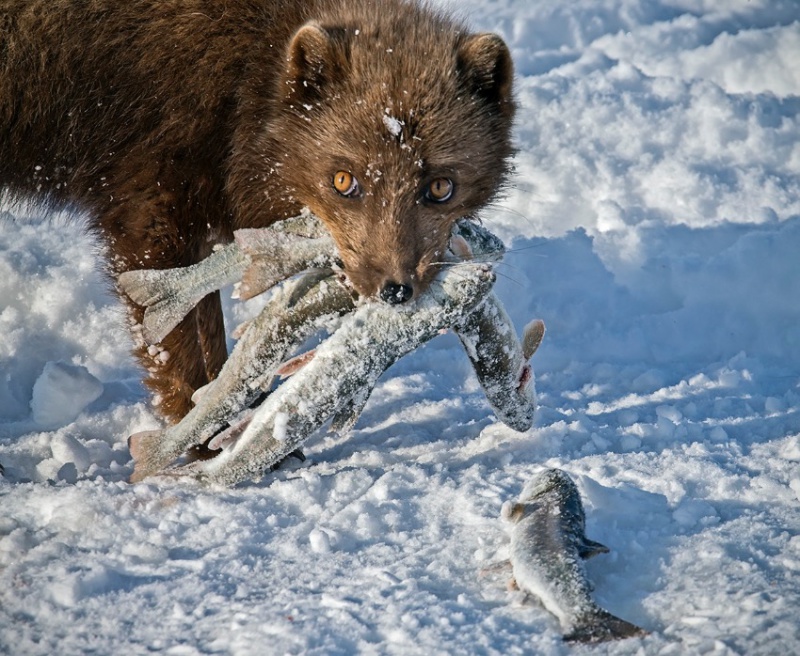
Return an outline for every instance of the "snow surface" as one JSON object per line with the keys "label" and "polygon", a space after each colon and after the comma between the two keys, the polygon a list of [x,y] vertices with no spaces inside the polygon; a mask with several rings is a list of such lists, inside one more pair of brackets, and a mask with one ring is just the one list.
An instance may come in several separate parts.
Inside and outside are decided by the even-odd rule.
{"label": "snow surface", "polygon": [[[518,77],[517,177],[507,199],[486,213],[487,224],[510,245],[496,290],[519,329],[535,316],[545,320],[549,332],[534,359],[541,408],[535,428],[520,435],[495,422],[457,338],[445,335],[400,361],[383,377],[349,438],[320,434],[308,443],[307,458],[253,485],[221,490],[162,480],[129,485],[128,434],[159,427],[129,356],[126,318],[99,271],[94,246],[76,223],[16,211],[0,215],[0,457],[7,473],[0,480],[0,654],[210,653],[567,654],[554,617],[506,591],[504,575],[479,573],[508,554],[508,535],[499,510],[541,466],[561,467],[575,479],[586,503],[587,535],[613,550],[586,563],[599,605],[652,631],[648,638],[573,651],[618,654],[792,654],[800,644],[800,302],[800,5],[794,0],[460,0],[458,7],[477,29],[499,31],[512,46]],[[102,393],[72,421],[64,410],[58,429],[46,430],[32,418],[33,389],[49,361],[84,368],[103,385]],[[86,400],[85,375],[69,383],[71,411]],[[46,373],[36,404],[40,408],[61,396]],[[229,305],[231,318],[255,311]]]}

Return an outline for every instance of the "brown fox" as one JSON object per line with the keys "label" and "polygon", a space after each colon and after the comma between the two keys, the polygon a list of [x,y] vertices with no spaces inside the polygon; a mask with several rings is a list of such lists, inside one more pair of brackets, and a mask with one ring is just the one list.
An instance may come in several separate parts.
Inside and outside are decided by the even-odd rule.
{"label": "brown fox", "polygon": [[[345,266],[345,273],[357,292],[393,303],[404,303],[425,289],[438,269],[455,219],[474,215],[495,197],[509,176],[513,114],[512,64],[508,48],[497,35],[469,33],[463,23],[414,0],[0,0],[0,187],[7,202],[33,198],[48,207],[71,207],[83,212],[106,249],[111,277],[131,269],[179,267],[196,263],[239,228],[263,227],[310,208],[329,228]],[[190,409],[192,392],[214,378],[227,357],[220,299],[215,293],[207,297],[155,348],[138,339],[135,353],[149,373],[147,382],[164,417],[176,421]],[[143,310],[128,300],[135,326]]]}

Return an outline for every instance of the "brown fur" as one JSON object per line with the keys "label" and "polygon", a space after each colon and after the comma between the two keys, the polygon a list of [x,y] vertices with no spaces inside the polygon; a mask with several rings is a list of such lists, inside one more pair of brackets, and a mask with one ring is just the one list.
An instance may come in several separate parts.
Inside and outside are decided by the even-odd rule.
{"label": "brown fur", "polygon": [[[409,0],[0,0],[0,185],[11,198],[35,197],[52,206],[71,206],[88,213],[92,227],[107,246],[112,275],[129,269],[186,266],[206,256],[215,242],[229,240],[235,228],[264,226],[310,207],[329,227],[342,255],[349,278],[361,294],[373,295],[391,280],[421,292],[433,277],[455,218],[473,214],[493,198],[507,176],[513,108],[511,63],[506,46],[494,35],[470,36],[461,24]],[[216,375],[226,357],[219,296],[208,296],[160,345],[170,358],[153,357],[142,344],[135,353],[151,373],[147,384],[161,397],[161,413],[174,420],[189,411],[191,393]],[[442,176],[456,182],[454,198],[440,205],[424,198],[424,186]],[[359,198],[343,198],[332,188],[332,176],[343,169],[358,177],[363,192]],[[387,116],[402,122],[402,134],[394,136],[384,122]],[[141,309],[133,306],[133,319],[141,321]]]}

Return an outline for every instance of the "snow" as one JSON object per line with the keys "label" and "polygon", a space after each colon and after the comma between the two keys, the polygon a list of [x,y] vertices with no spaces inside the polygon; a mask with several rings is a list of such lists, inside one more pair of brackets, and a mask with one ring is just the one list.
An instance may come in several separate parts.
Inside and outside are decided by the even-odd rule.
{"label": "snow", "polygon": [[[800,303],[800,129],[800,9],[794,0],[577,0],[573,2],[462,0],[457,7],[478,30],[496,30],[508,40],[518,71],[517,173],[507,198],[485,213],[486,224],[510,246],[495,290],[519,330],[533,318],[544,319],[548,333],[534,358],[539,411],[535,428],[521,435],[496,422],[457,338],[441,336],[393,366],[382,378],[348,437],[319,433],[306,444],[307,462],[294,461],[259,483],[221,490],[161,479],[131,485],[127,435],[160,427],[130,356],[127,321],[99,269],[96,248],[77,219],[43,217],[32,209],[0,208],[0,464],[0,653],[210,653],[567,654],[556,619],[536,604],[522,604],[505,589],[505,575],[480,572],[508,555],[508,531],[499,511],[541,467],[561,467],[575,479],[586,506],[587,535],[612,549],[586,563],[598,605],[651,631],[648,637],[602,647],[609,654],[788,654],[797,651],[800,559]],[[87,372],[103,386],[98,399],[88,401],[89,377],[61,384],[45,368]],[[59,418],[55,429],[38,424],[30,407],[39,380],[35,407]],[[245,314],[230,301],[229,316]]]}
{"label": "snow", "polygon": [[32,420],[41,427],[52,429],[71,424],[87,406],[101,396],[103,391],[103,384],[84,367],[71,365],[61,362],[48,362],[33,386],[31,404]]}
{"label": "snow", "polygon": [[388,131],[392,136],[399,137],[402,132],[402,122],[389,114],[390,109],[386,108],[386,113],[383,117],[383,121],[384,125]]}

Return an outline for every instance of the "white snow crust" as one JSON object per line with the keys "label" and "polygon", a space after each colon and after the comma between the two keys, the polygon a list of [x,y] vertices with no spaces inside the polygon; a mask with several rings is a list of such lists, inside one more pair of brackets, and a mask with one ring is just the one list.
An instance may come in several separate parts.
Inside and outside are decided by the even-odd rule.
{"label": "white snow crust", "polygon": [[55,429],[72,423],[87,406],[101,396],[103,391],[103,384],[84,367],[71,365],[61,362],[48,362],[33,386],[31,404],[31,415],[34,422],[42,428]]}
{"label": "white snow crust", "polygon": [[[506,591],[504,574],[479,575],[481,570],[508,556],[508,528],[499,511],[541,467],[560,467],[574,477],[585,503],[588,537],[612,548],[586,563],[598,605],[651,631],[649,637],[602,646],[603,654],[792,654],[800,644],[800,221],[800,7],[795,0],[461,0],[457,6],[477,30],[495,30],[507,38],[516,64],[519,107],[517,173],[507,198],[483,216],[509,247],[495,289],[519,331],[534,316],[545,320],[548,334],[534,358],[539,409],[535,427],[521,435],[496,422],[461,345],[453,335],[437,338],[393,366],[380,380],[356,426],[346,438],[320,432],[306,443],[306,463],[294,461],[257,484],[217,490],[165,479],[131,485],[127,435],[160,427],[130,356],[127,319],[99,270],[97,250],[80,223],[16,208],[0,208],[0,464],[0,654],[569,654],[554,616]],[[99,397],[69,419],[53,379],[37,393],[36,407],[62,413],[59,427],[45,430],[32,416],[33,389],[48,361],[83,367],[104,386]],[[226,307],[233,324],[256,313],[259,301]]]}

